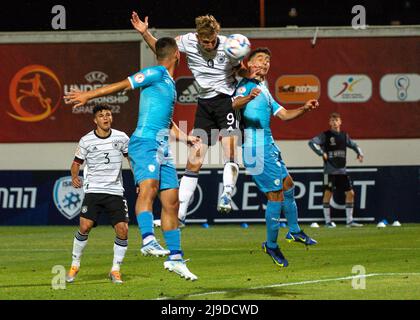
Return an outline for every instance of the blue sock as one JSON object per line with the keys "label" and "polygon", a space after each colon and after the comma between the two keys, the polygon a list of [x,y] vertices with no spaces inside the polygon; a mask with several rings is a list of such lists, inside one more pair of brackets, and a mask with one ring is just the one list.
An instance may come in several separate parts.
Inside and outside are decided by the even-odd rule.
{"label": "blue sock", "polygon": [[163,235],[165,240],[166,245],[170,252],[170,258],[177,259],[182,259],[183,251],[182,253],[181,244],[181,232],[179,228],[173,230],[163,231]]}
{"label": "blue sock", "polygon": [[301,230],[298,224],[297,210],[297,206],[295,201],[294,194],[295,187],[292,187],[292,188],[286,191],[284,191],[284,212],[290,232],[293,233],[297,233],[301,231]]}
{"label": "blue sock", "polygon": [[145,211],[140,213],[137,215],[137,220],[140,233],[143,239],[150,235],[154,235],[153,218],[153,213],[149,211]]}
{"label": "blue sock", "polygon": [[282,208],[283,202],[268,201],[265,213],[266,226],[267,242],[267,246],[272,249],[278,247],[277,241],[279,228],[280,228],[280,213]]}

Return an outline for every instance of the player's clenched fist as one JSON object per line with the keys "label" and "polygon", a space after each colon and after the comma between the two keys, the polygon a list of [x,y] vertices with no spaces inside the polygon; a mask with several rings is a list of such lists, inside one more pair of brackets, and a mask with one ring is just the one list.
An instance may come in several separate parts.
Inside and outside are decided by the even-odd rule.
{"label": "player's clenched fist", "polygon": [[305,111],[310,111],[318,107],[319,106],[319,102],[315,99],[310,99],[312,100],[309,100],[305,103],[304,108]]}
{"label": "player's clenched fist", "polygon": [[249,95],[251,99],[251,100],[258,96],[261,92],[261,89],[255,88],[253,88],[250,93]]}

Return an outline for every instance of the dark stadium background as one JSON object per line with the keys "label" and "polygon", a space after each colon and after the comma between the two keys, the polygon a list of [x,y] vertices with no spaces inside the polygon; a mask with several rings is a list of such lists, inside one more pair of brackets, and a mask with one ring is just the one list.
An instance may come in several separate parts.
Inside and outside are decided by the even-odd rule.
{"label": "dark stadium background", "polygon": [[[161,28],[194,28],[194,17],[208,13],[212,14],[222,23],[222,27],[228,28],[243,27],[260,27],[260,0],[196,0],[192,1],[180,0],[129,0],[107,1],[92,0],[86,1],[74,0],[70,1],[50,0],[19,0],[15,1],[2,1],[0,12],[0,31],[51,31],[51,20],[53,16],[50,9],[55,5],[62,5],[66,8],[67,18],[67,30],[92,30],[131,29],[129,18],[132,10],[138,10],[142,18],[147,14],[150,18],[149,23],[150,27]],[[407,25],[420,23],[420,0],[339,0],[264,0],[265,8],[265,27],[282,27],[290,25],[305,26],[337,26],[350,25],[352,17],[351,8],[357,4],[365,6],[367,14],[367,25]]]}

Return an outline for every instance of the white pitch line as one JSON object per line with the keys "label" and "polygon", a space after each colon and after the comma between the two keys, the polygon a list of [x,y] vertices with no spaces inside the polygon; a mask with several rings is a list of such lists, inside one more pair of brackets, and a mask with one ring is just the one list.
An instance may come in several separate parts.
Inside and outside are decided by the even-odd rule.
{"label": "white pitch line", "polygon": [[[371,273],[373,274],[360,275],[343,277],[326,279],[315,280],[311,280],[298,282],[284,283],[271,285],[247,288],[230,290],[222,291],[214,291],[202,293],[188,295],[182,296],[188,298],[193,297],[197,297],[209,295],[222,294],[226,294],[230,292],[246,290],[258,290],[263,289],[283,287],[292,286],[296,286],[310,284],[347,280],[351,280],[355,279],[372,277],[379,276],[420,276],[420,273]],[[165,300],[172,299],[175,297],[161,297],[156,300]]]}

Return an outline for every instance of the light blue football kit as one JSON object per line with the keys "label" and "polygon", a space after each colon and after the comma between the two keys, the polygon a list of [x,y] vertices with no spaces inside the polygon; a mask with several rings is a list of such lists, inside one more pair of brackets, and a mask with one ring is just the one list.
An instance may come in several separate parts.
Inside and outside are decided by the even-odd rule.
{"label": "light blue football kit", "polygon": [[147,179],[154,179],[160,181],[160,190],[178,188],[178,181],[175,167],[169,145],[169,129],[173,113],[176,96],[175,83],[164,66],[155,66],[144,69],[128,78],[133,89],[142,88],[139,105],[139,116],[136,128],[130,139],[129,146],[129,156],[133,168],[136,185]]}
{"label": "light blue football kit", "polygon": [[[244,131],[245,135],[243,146],[243,158],[244,166],[251,175],[253,180],[261,191],[265,193],[278,191],[283,189],[283,181],[288,175],[288,171],[281,157],[281,153],[274,141],[270,127],[270,119],[283,109],[273,98],[264,82],[260,82],[254,79],[248,79],[244,78],[239,84],[236,91],[236,96],[248,96],[253,88],[257,88],[261,90],[260,94],[248,103],[242,110],[242,116],[245,127]],[[297,233],[301,231],[297,221],[297,208],[294,197],[294,187],[284,192],[284,201],[268,201],[265,214],[267,237],[267,248],[278,248],[277,241],[279,226],[280,212],[284,212],[290,232]]]}
{"label": "light blue football kit", "polygon": [[[176,98],[175,82],[164,66],[153,66],[141,70],[128,78],[133,89],[141,88],[139,107],[139,115],[136,129],[132,135],[129,142],[128,151],[130,162],[133,169],[136,187],[143,181],[149,179],[159,180],[159,190],[173,189],[179,187],[176,170],[169,145],[169,134]],[[154,234],[153,229],[153,213],[148,211],[138,213],[137,219],[141,234],[143,239]],[[165,240],[171,255],[177,255],[182,254],[180,242],[180,229],[163,232]]]}
{"label": "light blue football kit", "polygon": [[270,120],[272,115],[276,115],[283,107],[278,104],[272,97],[265,84],[251,79],[244,79],[238,86],[236,94],[245,96],[249,94],[253,88],[258,88],[262,91],[258,96],[248,103],[242,110],[242,116],[245,126],[245,136],[243,146],[243,159],[245,167],[252,175],[254,181],[259,189],[263,192],[277,191],[282,190],[282,180],[288,176],[287,169],[281,157],[281,153],[274,141],[270,127]]}

